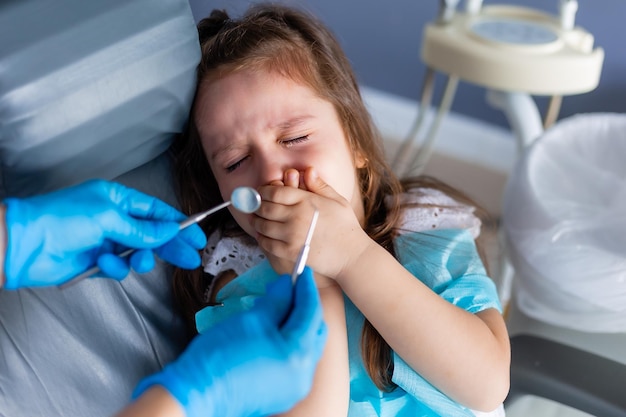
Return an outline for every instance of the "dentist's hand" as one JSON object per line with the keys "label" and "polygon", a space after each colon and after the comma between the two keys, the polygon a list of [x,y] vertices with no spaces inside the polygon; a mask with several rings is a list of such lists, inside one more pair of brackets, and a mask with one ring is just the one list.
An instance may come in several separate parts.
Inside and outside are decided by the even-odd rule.
{"label": "dentist's hand", "polygon": [[[131,267],[139,272],[146,272],[154,267],[154,253],[164,260],[183,268],[194,268],[200,265],[199,251],[206,243],[206,237],[197,224],[179,232],[178,221],[186,218],[183,214],[160,200],[119,184],[100,180],[94,180],[72,187],[25,199],[10,198],[5,200],[7,241],[4,271],[4,289],[58,285],[97,264],[106,276],[122,280],[128,273]],[[140,249],[128,259],[123,259],[115,255],[128,248]]]}
{"label": "dentist's hand", "polygon": [[162,385],[184,407],[186,417],[216,416],[225,417],[251,417],[271,415],[287,411],[306,396],[310,390],[317,363],[321,356],[327,337],[327,329],[322,317],[322,309],[311,271],[308,266],[296,282],[293,309],[289,311],[293,290],[289,275],[283,275],[268,287],[267,295],[259,299],[251,310],[235,315],[196,337],[181,356],[158,373],[141,381],[134,393],[134,399],[154,384]]}

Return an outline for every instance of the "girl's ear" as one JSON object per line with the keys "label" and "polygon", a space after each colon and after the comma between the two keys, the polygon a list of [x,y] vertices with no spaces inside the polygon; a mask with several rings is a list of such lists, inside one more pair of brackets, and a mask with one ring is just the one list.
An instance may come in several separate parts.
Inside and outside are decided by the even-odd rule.
{"label": "girl's ear", "polygon": [[355,166],[358,170],[359,169],[366,167],[368,162],[367,158],[363,155],[362,151],[358,151],[356,152],[355,153]]}

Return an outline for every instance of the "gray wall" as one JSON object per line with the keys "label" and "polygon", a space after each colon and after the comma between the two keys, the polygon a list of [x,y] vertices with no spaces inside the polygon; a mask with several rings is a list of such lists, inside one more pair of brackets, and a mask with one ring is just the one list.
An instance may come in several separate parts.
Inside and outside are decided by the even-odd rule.
{"label": "gray wall", "polygon": [[[284,3],[293,4],[306,8],[321,18],[337,35],[354,67],[360,82],[365,85],[416,100],[419,96],[425,67],[419,58],[423,26],[436,17],[439,1],[433,0],[283,0]],[[589,94],[564,97],[560,118],[580,112],[626,112],[626,0],[580,0],[576,23],[595,35],[596,44],[605,49],[605,59],[599,87]],[[452,110],[467,115],[502,125],[507,125],[504,116],[485,102],[485,89],[466,83],[460,83]],[[196,20],[208,15],[213,8],[224,8],[235,16],[243,11],[251,0],[189,0]],[[502,3],[522,5],[553,13],[557,12],[558,0],[505,0],[501,1],[485,1],[485,5]],[[438,78],[436,95],[441,93],[443,77]],[[544,110],[547,100],[543,98],[537,98],[540,109]]]}

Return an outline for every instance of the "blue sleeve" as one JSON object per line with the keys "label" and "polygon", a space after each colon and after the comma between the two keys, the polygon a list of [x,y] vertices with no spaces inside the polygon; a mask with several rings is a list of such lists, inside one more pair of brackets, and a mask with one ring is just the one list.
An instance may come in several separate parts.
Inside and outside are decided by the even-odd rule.
{"label": "blue sleeve", "polygon": [[[492,308],[502,311],[495,284],[487,275],[474,243],[472,235],[466,230],[454,229],[440,229],[432,231],[408,233],[402,235],[394,241],[397,258],[411,273],[449,302],[473,313]],[[475,416],[472,411],[449,398],[416,372],[399,356],[394,351],[394,365],[393,382],[418,401],[432,410],[434,415],[459,416]]]}
{"label": "blue sleeve", "polygon": [[218,323],[225,320],[231,316],[247,310],[253,307],[257,298],[265,294],[267,285],[277,279],[278,275],[272,268],[268,260],[266,259],[250,269],[249,269],[241,275],[229,282],[218,291],[216,298],[218,305],[214,306],[208,306],[197,312],[195,316],[196,326],[198,333],[203,333]]}
{"label": "blue sleeve", "polygon": [[492,279],[488,277],[475,245],[473,237],[468,231],[461,229],[438,229],[432,231],[407,233],[399,236],[394,242],[397,258],[410,272],[439,295],[451,303],[472,313],[494,308],[502,313],[502,309],[495,284]]}

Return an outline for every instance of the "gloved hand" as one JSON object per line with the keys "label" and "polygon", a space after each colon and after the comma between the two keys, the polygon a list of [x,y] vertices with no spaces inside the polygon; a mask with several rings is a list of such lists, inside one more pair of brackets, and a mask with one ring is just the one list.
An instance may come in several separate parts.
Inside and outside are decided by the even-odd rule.
{"label": "gloved hand", "polygon": [[311,269],[307,267],[296,282],[293,309],[289,311],[293,292],[290,275],[283,275],[268,287],[267,294],[259,299],[252,309],[229,318],[196,337],[178,359],[165,367],[162,371],[141,381],[132,397],[137,397],[150,386],[158,384],[166,388],[184,408],[187,417],[215,416],[226,417],[251,417],[271,415],[287,411],[307,395],[311,388],[316,365],[320,358],[327,338],[327,329],[322,317],[322,309]]}
{"label": "gloved hand", "polygon": [[[206,236],[196,224],[179,232],[178,222],[185,218],[183,214],[156,198],[116,183],[99,180],[95,180],[50,193],[23,199],[11,198],[5,200],[6,210],[7,248],[5,259],[5,288],[10,289],[61,284],[97,263],[105,276],[121,279],[127,275],[131,266],[138,272],[146,272],[154,267],[154,257],[152,250],[162,259],[183,268],[194,268],[200,265],[198,250],[206,245]],[[136,252],[127,260],[114,255],[128,248],[144,249]]]}

